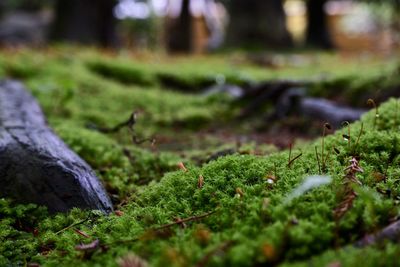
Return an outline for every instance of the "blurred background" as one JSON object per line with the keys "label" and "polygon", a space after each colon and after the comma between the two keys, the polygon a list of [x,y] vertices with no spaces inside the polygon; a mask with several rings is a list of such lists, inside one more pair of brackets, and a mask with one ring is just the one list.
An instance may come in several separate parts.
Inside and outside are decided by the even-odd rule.
{"label": "blurred background", "polygon": [[[343,121],[355,121],[364,112],[373,107],[367,103],[379,104],[391,97],[400,97],[400,0],[286,0],[49,0],[0,0],[0,76],[21,80],[40,102],[52,126],[63,125],[67,120],[79,129],[86,129],[88,125],[109,126],[125,120],[133,110],[141,111],[141,119],[135,126],[135,130],[143,136],[158,135],[158,147],[169,151],[212,147],[216,144],[255,142],[259,144],[273,144],[280,148],[286,148],[297,138],[311,139],[320,135],[322,124],[329,122],[338,129]],[[115,137],[123,143],[129,143],[125,133]]]}
{"label": "blurred background", "polygon": [[387,53],[399,48],[400,22],[400,0],[369,1],[365,0],[354,1],[344,0],[273,0],[269,1],[251,0],[95,0],[2,0],[0,4],[0,45],[5,46],[42,46],[50,43],[67,42],[105,47],[141,49],[165,51],[169,53],[189,53],[200,54],[229,49],[253,49],[251,50],[306,48],[335,49],[350,51],[373,51]]}

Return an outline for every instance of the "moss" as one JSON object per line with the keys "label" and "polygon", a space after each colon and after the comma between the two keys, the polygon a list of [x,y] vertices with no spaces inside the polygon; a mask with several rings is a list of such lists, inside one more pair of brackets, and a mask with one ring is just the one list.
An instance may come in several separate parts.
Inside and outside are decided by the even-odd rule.
{"label": "moss", "polygon": [[123,83],[130,84],[142,85],[146,86],[154,84],[154,77],[145,72],[138,67],[135,67],[131,65],[127,65],[117,64],[109,62],[103,62],[97,61],[99,62],[88,62],[87,65],[90,70],[106,78],[109,78]]}
{"label": "moss", "polygon": [[[328,149],[334,146],[345,155],[331,155],[327,173],[335,179],[331,185],[314,189],[289,203],[283,201],[293,189],[309,174],[319,173],[313,146],[320,146],[320,140],[303,151],[303,156],[288,169],[287,164],[288,151],[265,157],[246,155],[234,155],[224,157],[200,167],[187,165],[188,172],[179,171],[166,174],[160,181],[133,193],[127,205],[122,208],[123,216],[101,216],[86,221],[77,227],[92,237],[87,239],[71,229],[54,234],[67,226],[85,219],[91,213],[74,210],[70,214],[51,216],[41,215],[33,223],[39,232],[37,237],[22,239],[25,234],[20,230],[11,226],[16,212],[24,206],[11,206],[3,201],[3,209],[11,212],[2,212],[3,224],[11,230],[2,232],[5,239],[21,243],[21,247],[29,247],[26,255],[27,261],[37,261],[47,267],[57,264],[70,265],[80,263],[90,266],[98,263],[116,265],[116,259],[132,251],[157,267],[168,261],[175,266],[185,266],[195,264],[207,253],[229,241],[225,254],[210,258],[210,266],[224,265],[229,266],[249,266],[278,259],[286,264],[311,258],[311,262],[328,262],[334,259],[331,252],[335,243],[344,245],[355,241],[367,233],[383,227],[399,214],[396,200],[373,190],[380,183],[367,184],[370,173],[377,170],[387,163],[373,159],[384,152],[399,154],[398,148],[391,145],[400,135],[389,126],[395,113],[386,114],[385,110],[392,110],[397,101],[393,100],[381,107],[381,120],[379,129],[373,130],[372,112],[366,115],[363,120],[366,133],[361,136],[359,143],[360,164],[365,171],[358,177],[364,185],[357,189],[358,195],[353,206],[341,220],[336,230],[332,212],[338,204],[337,193],[340,187],[349,155],[354,151],[341,136],[342,132],[326,137],[325,144]],[[210,211],[217,211],[199,222],[187,222],[187,228],[181,229],[177,226],[158,232],[149,230],[155,227],[172,221],[176,217],[185,218]],[[107,245],[107,251],[99,249],[91,256],[73,249],[80,242],[88,243],[97,237],[103,245]],[[383,248],[366,248],[372,251],[371,259],[379,260],[378,255],[395,255],[388,245]],[[21,252],[2,245],[7,260],[13,263]],[[210,233],[204,242],[198,242],[195,237],[199,228],[199,224]],[[37,254],[43,244],[51,245],[51,250],[45,255]],[[33,210],[28,206],[21,211],[26,218],[32,218]],[[360,252],[351,249],[349,267]],[[200,190],[197,185],[199,175],[204,176],[204,185]],[[277,177],[273,184],[268,183],[266,177],[272,173]],[[352,132],[357,133],[360,129],[360,123],[350,125]],[[391,182],[393,191],[398,192],[398,185]],[[341,233],[340,239],[336,241],[335,230]],[[96,133],[86,140],[94,140]],[[93,152],[81,150],[84,154]],[[74,141],[68,142],[74,147]],[[109,142],[103,139],[101,143]],[[387,177],[391,180],[397,177]]]}
{"label": "moss", "polygon": [[[166,135],[193,135],[197,130],[182,128],[171,132],[176,123],[191,125],[213,120],[217,115],[222,121],[230,107],[224,99],[217,100],[162,90],[157,86],[124,85],[95,74],[87,69],[86,62],[93,60],[93,52],[83,52],[77,57],[70,56],[69,50],[56,49],[47,55],[46,62],[38,74],[24,78],[32,92],[39,100],[49,118],[50,123],[67,144],[94,167],[120,212],[106,216],[94,212],[75,209],[67,214],[49,215],[45,209],[32,205],[20,205],[4,199],[0,199],[0,266],[21,265],[34,261],[44,266],[117,266],[117,260],[132,253],[149,262],[151,266],[191,266],[207,259],[208,266],[253,266],[259,264],[280,264],[284,266],[325,265],[338,261],[344,266],[357,266],[362,255],[366,266],[395,265],[398,253],[398,246],[387,244],[360,249],[353,248],[351,244],[367,234],[381,229],[399,216],[398,198],[400,194],[399,171],[398,167],[400,148],[398,101],[393,99],[380,107],[378,120],[373,109],[359,121],[325,138],[323,153],[320,139],[293,149],[292,156],[301,150],[302,155],[288,167],[289,151],[255,155],[236,154],[222,157],[200,166],[174,152],[152,151],[149,146],[132,144],[130,133],[125,129],[118,133],[107,135],[85,128],[88,122],[110,127],[127,119],[133,109],[143,109],[135,127],[137,135],[147,136],[157,133]],[[357,156],[364,171],[356,176],[363,184],[353,187],[357,195],[352,206],[339,221],[335,221],[333,212],[341,202],[340,194],[343,188],[343,178],[351,156]],[[309,176],[322,172],[334,179],[331,184],[319,187],[289,201],[291,192]],[[209,71],[201,59],[194,59],[189,63],[176,62],[178,67],[170,72],[179,72],[179,68],[196,63],[202,75]],[[101,247],[90,251],[81,251],[74,248],[81,243],[87,244],[98,239]],[[232,73],[217,59],[210,59],[215,65],[215,73]],[[205,217],[166,227],[165,225],[180,219],[209,214]],[[259,70],[249,71],[246,66],[244,73],[253,73],[253,78],[266,73]],[[176,164],[184,160],[187,171],[177,170]],[[318,150],[320,163],[326,167],[320,172],[314,148]],[[28,53],[23,56],[15,55],[14,60],[34,56]],[[243,146],[241,152],[252,150],[254,146]],[[348,134],[350,128],[350,141],[343,139],[342,134]],[[204,178],[204,184],[199,186],[199,176]],[[142,71],[152,73],[148,67],[144,66]],[[188,68],[183,75],[194,72]],[[363,132],[357,140],[362,127]]]}

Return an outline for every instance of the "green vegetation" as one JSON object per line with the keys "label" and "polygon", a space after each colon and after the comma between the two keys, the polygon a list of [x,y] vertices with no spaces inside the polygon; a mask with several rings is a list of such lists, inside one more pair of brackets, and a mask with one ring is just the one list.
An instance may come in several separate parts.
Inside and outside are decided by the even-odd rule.
{"label": "green vegetation", "polygon": [[[0,266],[21,266],[35,262],[45,266],[118,266],[118,261],[139,258],[153,266],[246,266],[260,264],[280,264],[284,266],[325,266],[339,261],[342,267],[359,265],[361,255],[365,266],[394,265],[400,250],[396,245],[386,243],[359,249],[352,247],[353,242],[388,225],[400,215],[399,203],[400,189],[398,165],[400,161],[399,105],[398,100],[393,99],[379,107],[379,118],[373,110],[365,115],[362,120],[325,137],[322,146],[322,139],[293,147],[291,158],[303,154],[289,165],[289,151],[270,153],[274,147],[256,148],[269,154],[255,155],[252,144],[244,144],[237,153],[200,165],[192,158],[200,158],[202,163],[213,152],[230,145],[206,137],[199,132],[199,125],[228,124],[231,113],[229,99],[224,96],[206,97],[163,89],[156,77],[170,62],[163,61],[153,68],[148,59],[128,65],[127,60],[116,56],[102,56],[96,52],[88,50],[79,53],[73,48],[57,48],[42,54],[24,50],[0,60],[0,73],[23,80],[42,105],[51,125],[67,144],[81,156],[96,170],[119,211],[108,216],[92,211],[73,210],[68,214],[49,215],[44,208],[33,205],[22,205],[0,198]],[[195,58],[190,63],[179,60],[167,71],[185,79],[197,70],[198,78],[212,71],[229,77],[234,72],[254,80],[274,76],[276,72],[246,65],[234,70],[217,57],[210,58],[212,70],[203,58]],[[161,150],[147,144],[137,145],[132,143],[131,133],[127,129],[108,135],[86,128],[87,123],[108,128],[127,119],[133,110],[140,110],[140,115],[134,129],[136,135],[143,138],[155,135],[161,139]],[[357,195],[339,219],[337,210],[348,196],[345,190],[346,170],[352,157],[356,157],[363,171],[352,178],[361,182],[352,184],[351,191]],[[332,177],[332,183],[315,188],[296,198],[289,200],[290,193],[309,176],[318,174]],[[93,71],[92,62],[112,64],[107,75],[131,77],[131,68],[143,82],[121,83],[119,78],[110,79]],[[285,77],[307,78],[306,74],[293,75],[294,69],[288,69]],[[382,66],[373,61],[369,68],[383,74]],[[335,69],[331,75],[339,81],[345,71]],[[178,141],[181,151],[168,149],[168,145]],[[184,162],[187,171],[177,168],[178,162]],[[330,65],[335,56],[324,55]],[[386,73],[393,71],[395,64],[390,63]],[[162,143],[162,139],[172,139],[171,143]],[[203,145],[194,145],[200,138]],[[80,243],[93,245],[84,248]],[[349,75],[355,75],[358,71],[353,70]],[[360,79],[370,77],[360,74]],[[100,244],[91,243],[98,239]]]}

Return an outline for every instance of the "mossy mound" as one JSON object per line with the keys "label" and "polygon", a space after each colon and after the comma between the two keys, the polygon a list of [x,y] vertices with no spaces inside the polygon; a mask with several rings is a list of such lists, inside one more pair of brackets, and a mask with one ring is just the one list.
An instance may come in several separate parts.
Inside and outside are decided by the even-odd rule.
{"label": "mossy mound", "polygon": [[[87,211],[74,210],[69,214],[48,215],[44,209],[29,205],[17,205],[1,200],[1,231],[0,261],[2,265],[19,264],[26,262],[38,262],[44,266],[63,265],[93,266],[97,265],[116,266],[118,259],[132,253],[154,266],[189,266],[204,262],[209,266],[251,266],[264,263],[303,266],[313,263],[319,266],[339,262],[344,266],[354,266],[359,256],[368,253],[366,266],[386,265],[394,262],[400,248],[390,244],[382,244],[362,249],[351,248],[351,244],[368,234],[384,227],[399,216],[398,199],[400,195],[399,175],[400,145],[398,100],[392,100],[380,107],[379,119],[375,120],[375,111],[366,114],[363,120],[324,138],[324,152],[322,152],[322,139],[301,148],[302,156],[288,166],[288,151],[265,156],[235,155],[224,157],[200,167],[186,165],[187,171],[180,170],[165,175],[160,182],[137,188],[120,208],[122,212],[106,216]],[[333,212],[342,200],[337,196],[344,185],[345,170],[351,157],[357,157],[364,172],[356,176],[362,185],[353,186],[357,196],[341,220],[335,220]],[[288,202],[288,195],[309,175],[320,174],[321,164],[326,174],[334,179],[331,184],[318,187]],[[89,144],[99,150],[92,152],[89,147],[82,151],[84,155],[99,154],[100,160],[106,160],[117,166],[124,166],[125,162],[120,162],[111,155],[103,155],[97,143]],[[75,249],[79,243],[89,243],[97,238],[101,245],[92,249]],[[165,224],[194,216],[201,217],[169,226]],[[73,139],[66,137],[67,142],[79,152],[79,145]],[[111,180],[125,179],[123,174],[116,174]],[[204,177],[204,184],[199,184],[199,176]],[[315,146],[320,159],[319,164],[316,158]],[[103,145],[109,141],[102,140]]]}
{"label": "mossy mound", "polygon": [[[371,79],[378,79],[392,73],[397,63],[387,62],[365,66],[356,61],[342,67],[342,59],[335,56],[324,55],[308,68],[268,69],[245,65],[236,65],[221,56],[185,60],[172,58],[151,60],[147,63],[135,58],[125,59],[125,55],[104,55],[95,51],[65,47],[51,48],[43,53],[24,50],[0,58],[0,76],[22,79],[42,105],[50,124],[66,143],[93,167],[104,184],[118,211],[108,217],[93,211],[72,210],[69,214],[49,215],[45,208],[32,205],[20,205],[4,199],[0,199],[0,266],[22,266],[35,262],[45,266],[117,266],[119,261],[146,261],[152,266],[251,266],[264,264],[290,266],[326,265],[338,262],[343,266],[359,266],[361,254],[366,266],[393,265],[400,249],[392,244],[381,244],[361,249],[354,248],[352,244],[369,233],[377,231],[398,218],[400,193],[398,168],[400,148],[398,101],[393,99],[379,108],[379,117],[372,111],[364,116],[361,122],[355,123],[322,140],[295,146],[292,152],[269,153],[275,148],[265,147],[268,154],[255,156],[251,145],[243,144],[236,154],[222,157],[200,166],[195,162],[205,162],[213,152],[233,146],[211,140],[209,145],[187,145],[190,141],[203,142],[209,137],[197,132],[202,126],[213,123],[222,128],[232,116],[232,107],[229,99],[221,95],[208,97],[167,90],[159,79],[159,75],[164,73],[185,86],[196,88],[202,82],[220,78],[237,83],[250,79],[255,81],[279,78],[315,79],[329,71],[333,82],[329,86],[323,83],[312,92],[323,97],[342,86],[347,93],[352,88],[364,88]],[[132,133],[125,128],[121,132],[105,135],[86,126],[111,127],[127,119],[133,110],[141,111],[133,133],[142,138],[157,135],[161,139],[172,139],[171,143],[162,144],[168,149],[156,149],[149,144],[136,145],[132,143]],[[337,221],[334,212],[341,203],[346,169],[352,156],[356,157],[364,171],[356,176],[363,185],[353,185],[356,196],[342,218]],[[333,179],[332,183],[318,187],[290,201],[291,192],[309,176],[316,174],[327,175]],[[396,83],[397,76],[390,76],[385,86]],[[357,77],[361,85],[353,87],[352,77]],[[181,151],[169,149],[167,145],[184,147]],[[187,171],[177,169],[178,162],[183,162]],[[97,62],[102,69],[93,71],[93,62]],[[362,74],[364,68],[371,71]],[[291,162],[300,153],[300,157]]]}

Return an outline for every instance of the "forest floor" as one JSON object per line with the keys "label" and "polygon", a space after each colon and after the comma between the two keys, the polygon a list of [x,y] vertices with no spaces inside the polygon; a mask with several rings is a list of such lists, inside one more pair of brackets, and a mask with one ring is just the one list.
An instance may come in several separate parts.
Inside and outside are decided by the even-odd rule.
{"label": "forest floor", "polygon": [[[187,57],[169,57],[163,54],[98,51],[93,49],[72,47],[54,47],[40,50],[1,50],[0,55],[0,77],[22,80],[42,106],[50,125],[65,142],[94,168],[113,201],[116,212],[109,216],[75,209],[69,214],[49,215],[45,209],[32,205],[22,205],[0,198],[0,266],[28,265],[34,263],[44,266],[143,266],[148,263],[153,266],[252,266],[264,264],[292,266],[359,266],[361,254],[366,266],[395,265],[400,248],[387,242],[357,248],[352,245],[369,234],[379,231],[398,219],[400,192],[398,100],[387,100],[391,96],[400,96],[400,64],[396,57],[309,52],[281,54],[266,53],[249,55],[242,53]],[[308,82],[307,95],[330,99],[345,105],[368,108],[367,100],[371,98],[378,104],[386,103],[368,113],[361,120],[334,132],[324,127],[324,122],[292,116],[280,121],[267,121],[265,114],[274,106],[267,105],[250,117],[237,119],[245,103],[238,103],[223,93],[205,95],[205,90],[215,84],[241,85],[269,81],[291,80]],[[135,110],[137,117],[135,125],[110,133],[102,133],[99,129],[110,128],[127,120]],[[298,196],[295,190],[311,175],[319,175],[316,183]],[[137,142],[144,139],[156,141]]]}

